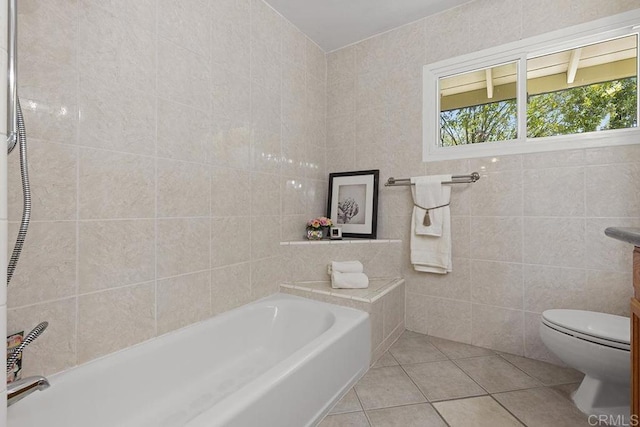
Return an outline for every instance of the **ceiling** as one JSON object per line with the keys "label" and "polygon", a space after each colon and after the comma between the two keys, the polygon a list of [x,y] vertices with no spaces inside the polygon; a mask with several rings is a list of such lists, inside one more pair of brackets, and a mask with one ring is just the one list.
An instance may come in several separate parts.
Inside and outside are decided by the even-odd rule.
{"label": "ceiling", "polygon": [[269,4],[320,46],[327,53],[394,28],[440,12],[470,1],[468,0],[266,0]]}

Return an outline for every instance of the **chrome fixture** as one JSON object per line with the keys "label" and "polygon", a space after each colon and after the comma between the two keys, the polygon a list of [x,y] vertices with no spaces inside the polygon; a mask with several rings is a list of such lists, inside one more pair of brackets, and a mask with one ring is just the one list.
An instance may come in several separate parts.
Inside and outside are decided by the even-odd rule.
{"label": "chrome fixture", "polygon": [[44,321],[39,324],[32,330],[28,333],[20,345],[13,350],[7,359],[6,368],[7,373],[11,371],[18,358],[25,348],[35,340],[39,336],[43,333],[48,326],[48,322]]}
{"label": "chrome fixture", "polygon": [[[449,184],[470,183],[474,183],[480,179],[480,175],[476,172],[472,172],[471,174],[467,175],[452,175],[452,181],[443,182],[442,184]],[[410,178],[402,178],[398,179],[391,176],[384,185],[387,186],[404,186],[413,185]]]}
{"label": "chrome fixture", "polygon": [[50,385],[47,379],[41,376],[34,376],[13,382],[7,385],[7,406],[10,406],[34,392],[47,389]]}
{"label": "chrome fixture", "polygon": [[15,246],[7,266],[7,285],[10,283],[24,244],[31,216],[31,197],[28,173],[26,130],[18,96],[17,81],[17,0],[8,0],[8,96],[7,115],[8,153],[11,153],[16,144],[19,144],[20,161],[23,195],[23,214]]}

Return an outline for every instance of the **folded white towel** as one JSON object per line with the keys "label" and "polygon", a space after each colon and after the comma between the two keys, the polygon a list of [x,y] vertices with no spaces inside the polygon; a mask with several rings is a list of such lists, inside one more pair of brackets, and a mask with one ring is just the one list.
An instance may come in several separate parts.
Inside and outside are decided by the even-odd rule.
{"label": "folded white towel", "polygon": [[332,283],[332,288],[356,289],[367,288],[369,281],[367,275],[363,273],[343,273],[334,271],[331,275]]}
{"label": "folded white towel", "polygon": [[331,274],[332,272],[351,273],[362,273],[364,270],[363,264],[359,261],[339,261],[341,262],[332,261],[328,268],[328,274]]}
{"label": "folded white towel", "polygon": [[[413,216],[415,224],[415,234],[422,235],[441,236],[444,212],[443,208],[438,208],[427,211],[422,208],[433,208],[448,204],[450,200],[451,189],[449,185],[443,185],[442,182],[452,181],[451,175],[436,175],[432,176],[411,177],[414,203],[420,206],[414,206],[413,212]],[[425,225],[425,216],[429,214],[429,220],[430,224]]]}
{"label": "folded white towel", "polygon": [[[424,218],[424,209],[417,212],[414,207],[414,213],[411,223],[411,235],[410,239],[411,261],[416,271],[441,274],[445,274],[452,271],[451,248],[451,227],[450,210],[449,206],[440,208],[429,211],[432,224],[439,222],[441,228],[438,236],[433,234],[436,233],[432,230],[427,234],[418,234],[417,229],[418,218],[421,225]],[[447,187],[447,191],[440,192],[438,204],[434,205],[424,205],[416,199],[417,203],[427,207],[437,206],[448,203],[450,199],[450,187],[440,184],[441,187]],[[451,180],[451,175],[438,177],[439,182]],[[440,215],[434,215],[437,210]],[[426,230],[419,230],[423,232]]]}

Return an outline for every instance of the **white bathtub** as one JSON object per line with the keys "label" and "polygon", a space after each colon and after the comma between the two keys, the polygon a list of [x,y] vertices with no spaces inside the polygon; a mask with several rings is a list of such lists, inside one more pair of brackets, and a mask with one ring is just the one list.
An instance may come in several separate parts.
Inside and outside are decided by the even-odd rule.
{"label": "white bathtub", "polygon": [[208,320],[50,377],[51,387],[44,391],[36,392],[8,409],[8,427],[52,426],[57,427],[165,427],[188,426],[298,427],[315,425],[345,391],[365,373],[370,363],[370,327],[368,313],[282,294],[277,294]]}

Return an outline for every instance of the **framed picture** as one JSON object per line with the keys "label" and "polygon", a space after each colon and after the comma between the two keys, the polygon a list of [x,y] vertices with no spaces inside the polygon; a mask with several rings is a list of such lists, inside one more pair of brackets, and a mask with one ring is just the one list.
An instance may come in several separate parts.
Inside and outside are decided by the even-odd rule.
{"label": "framed picture", "polygon": [[342,237],[350,237],[375,239],[377,232],[377,213],[379,178],[379,170],[368,170],[351,172],[331,173],[329,179],[327,217],[331,218],[334,223],[342,228]]}

